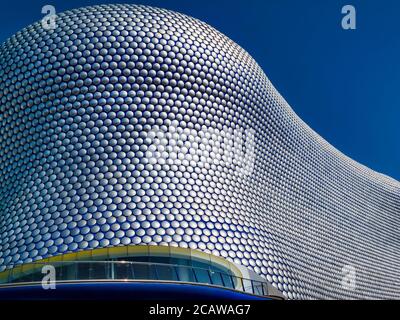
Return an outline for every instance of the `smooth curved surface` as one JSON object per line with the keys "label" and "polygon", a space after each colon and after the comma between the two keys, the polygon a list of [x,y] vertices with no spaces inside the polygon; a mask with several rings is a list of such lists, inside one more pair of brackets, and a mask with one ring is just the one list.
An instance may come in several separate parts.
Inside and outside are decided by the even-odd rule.
{"label": "smooth curved surface", "polygon": [[124,301],[133,300],[137,301],[144,300],[172,300],[176,301],[197,300],[272,300],[272,298],[257,296],[223,288],[192,284],[152,282],[100,282],[93,282],[58,283],[55,290],[44,290],[40,284],[0,288],[0,300],[92,300],[101,300]]}

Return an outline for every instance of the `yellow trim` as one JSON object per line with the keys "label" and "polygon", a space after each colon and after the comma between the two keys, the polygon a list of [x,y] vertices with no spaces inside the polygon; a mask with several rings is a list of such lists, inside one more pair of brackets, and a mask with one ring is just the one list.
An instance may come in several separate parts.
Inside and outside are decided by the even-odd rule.
{"label": "yellow trim", "polygon": [[97,250],[93,250],[92,253],[92,258],[100,258],[106,256],[110,255],[109,254],[109,252],[108,248],[101,248]]}
{"label": "yellow trim", "polygon": [[86,250],[58,255],[47,258],[34,261],[34,262],[18,265],[13,268],[0,272],[0,283],[2,280],[7,281],[10,273],[23,275],[23,274],[39,268],[44,264],[50,264],[56,262],[81,261],[89,261],[103,259],[138,256],[144,255],[155,256],[169,256],[186,258],[206,262],[212,265],[225,268],[232,272],[236,277],[243,277],[241,271],[232,263],[224,259],[224,258],[202,252],[198,250],[168,246],[140,245],[130,245],[128,246],[122,246],[102,248]]}
{"label": "yellow trim", "polygon": [[81,261],[88,261],[92,260],[92,254],[93,250],[87,250],[83,251],[77,252],[76,256],[76,260]]}
{"label": "yellow trim", "polygon": [[[128,246],[127,249],[127,256],[136,256],[141,254],[145,254],[148,255],[148,246],[138,245],[140,246]],[[113,249],[111,248],[110,248],[111,250]]]}
{"label": "yellow trim", "polygon": [[170,252],[169,247],[165,246],[145,246],[148,247],[148,255],[151,256],[170,256]]}
{"label": "yellow trim", "polygon": [[170,250],[171,255],[173,255],[175,257],[180,257],[184,258],[185,256],[187,259],[188,255],[188,250],[190,250],[191,249],[187,249],[178,247],[168,247]]}
{"label": "yellow trim", "polygon": [[[107,248],[108,252],[108,256],[111,258],[120,257],[128,256],[128,247],[126,246],[121,246],[117,247],[113,247],[112,249],[114,250],[110,250],[111,248]],[[95,249],[94,251],[96,251]]]}

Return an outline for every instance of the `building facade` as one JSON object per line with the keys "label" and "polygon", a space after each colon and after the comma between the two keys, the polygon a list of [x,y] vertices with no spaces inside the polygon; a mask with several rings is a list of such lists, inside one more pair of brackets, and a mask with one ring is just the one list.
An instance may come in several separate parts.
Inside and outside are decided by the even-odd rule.
{"label": "building facade", "polygon": [[205,254],[258,275],[280,290],[290,299],[327,299],[400,298],[400,183],[365,167],[339,152],[305,124],[294,112],[249,54],[228,38],[203,22],[168,10],[132,5],[101,5],[68,11],[57,16],[55,29],[45,29],[39,21],[17,33],[0,46],[0,265],[3,272],[32,262],[88,253],[103,255],[134,256],[135,248],[165,248]]}

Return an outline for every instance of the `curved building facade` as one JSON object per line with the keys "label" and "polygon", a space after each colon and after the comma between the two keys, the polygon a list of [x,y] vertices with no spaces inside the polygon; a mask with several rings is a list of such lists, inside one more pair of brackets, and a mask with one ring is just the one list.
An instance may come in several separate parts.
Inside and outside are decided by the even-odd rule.
{"label": "curved building facade", "polygon": [[178,13],[144,6],[124,5],[102,5],[68,11],[57,16],[55,29],[45,30],[39,21],[17,33],[0,46],[0,264],[3,271],[35,261],[100,250],[127,250],[149,246],[184,249],[221,258],[261,276],[291,299],[330,298],[400,298],[400,183],[354,162],[338,151],[307,126],[293,111],[249,54],[232,41],[205,23]]}

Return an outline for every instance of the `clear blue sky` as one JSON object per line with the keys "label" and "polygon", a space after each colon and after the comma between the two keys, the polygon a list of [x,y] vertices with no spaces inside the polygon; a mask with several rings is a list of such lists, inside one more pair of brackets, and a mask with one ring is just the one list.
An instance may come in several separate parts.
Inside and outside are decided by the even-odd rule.
{"label": "clear blue sky", "polygon": [[[87,5],[106,3],[129,3],[153,5],[181,12],[203,20],[228,36],[248,51],[261,66],[273,83],[300,117],[329,142],[347,155],[371,168],[400,180],[400,1],[394,0],[248,0],[151,0],[133,1],[49,0],[42,1],[16,0],[3,3],[0,15],[0,42],[25,26],[42,18],[41,7],[46,4],[53,4],[58,12]],[[347,4],[353,4],[357,11],[357,29],[344,31],[341,27],[341,7]]]}

